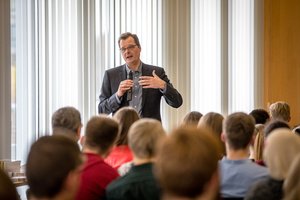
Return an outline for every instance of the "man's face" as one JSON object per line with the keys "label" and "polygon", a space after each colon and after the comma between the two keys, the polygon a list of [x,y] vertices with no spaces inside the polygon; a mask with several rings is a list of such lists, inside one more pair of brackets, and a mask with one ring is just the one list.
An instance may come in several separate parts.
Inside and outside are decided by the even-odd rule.
{"label": "man's face", "polygon": [[134,66],[132,67],[137,67],[138,64],[139,66],[140,58],[140,54],[141,50],[136,44],[133,38],[132,37],[128,37],[128,38],[124,40],[120,40],[120,44],[119,44],[122,56],[124,60],[129,67]]}

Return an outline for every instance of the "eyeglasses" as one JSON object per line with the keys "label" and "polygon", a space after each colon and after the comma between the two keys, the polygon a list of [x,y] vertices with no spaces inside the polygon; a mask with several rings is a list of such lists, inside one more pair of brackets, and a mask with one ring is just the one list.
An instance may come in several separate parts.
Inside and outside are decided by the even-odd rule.
{"label": "eyeglasses", "polygon": [[120,48],[120,50],[123,54],[126,50],[132,50],[133,49],[138,45],[130,45],[126,48],[122,47],[124,48]]}

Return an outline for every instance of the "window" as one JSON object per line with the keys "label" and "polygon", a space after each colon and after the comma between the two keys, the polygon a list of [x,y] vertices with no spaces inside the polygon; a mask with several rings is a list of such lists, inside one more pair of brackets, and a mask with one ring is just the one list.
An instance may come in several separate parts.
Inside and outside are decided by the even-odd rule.
{"label": "window", "polygon": [[16,67],[16,119],[14,123],[16,129],[13,135],[16,139],[12,147],[13,155],[12,159],[17,159],[25,162],[31,143],[41,136],[51,134],[51,117],[53,112],[61,106],[75,106],[81,113],[84,125],[89,118],[97,113],[97,101],[104,72],[107,69],[123,63],[117,43],[118,38],[121,32],[130,31],[138,34],[142,46],[148,47],[142,49],[142,61],[157,64],[161,64],[161,25],[160,21],[161,0],[147,0],[143,1],[135,0],[120,1],[116,0],[100,0],[82,1],[72,0],[34,1],[12,0],[15,6],[12,13],[15,13],[15,31]]}

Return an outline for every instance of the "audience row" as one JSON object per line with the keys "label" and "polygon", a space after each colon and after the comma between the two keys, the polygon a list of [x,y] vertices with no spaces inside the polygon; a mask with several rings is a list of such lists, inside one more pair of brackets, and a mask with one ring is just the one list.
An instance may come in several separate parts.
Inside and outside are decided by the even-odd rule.
{"label": "audience row", "polygon": [[[26,174],[29,187],[28,194],[29,199],[70,199],[82,200],[105,199],[109,200],[124,199],[204,199],[208,200],[221,199],[282,199],[286,200],[295,199],[300,199],[300,181],[298,181],[300,164],[300,138],[297,134],[297,129],[291,130],[288,124],[290,117],[290,108],[286,102],[276,102],[270,106],[269,112],[263,109],[255,109],[248,114],[243,112],[235,112],[225,117],[219,113],[211,112],[203,115],[199,112],[193,111],[187,114],[180,125],[167,134],[158,120],[145,118],[141,119],[133,108],[125,107],[121,109],[112,117],[105,115],[98,115],[91,118],[85,126],[84,135],[80,137],[82,126],[81,117],[79,111],[72,107],[61,108],[54,113],[52,119],[52,135],[39,138],[31,147],[26,164]],[[0,199],[9,192],[0,190]],[[16,190],[12,190],[8,193],[14,194]]]}

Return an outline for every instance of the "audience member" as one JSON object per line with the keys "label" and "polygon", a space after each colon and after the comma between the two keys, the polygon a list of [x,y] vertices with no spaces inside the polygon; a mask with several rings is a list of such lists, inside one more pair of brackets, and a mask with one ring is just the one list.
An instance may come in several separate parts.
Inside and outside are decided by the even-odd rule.
{"label": "audience member", "polygon": [[281,200],[283,197],[283,193],[282,186],[291,165],[296,156],[300,154],[300,139],[297,135],[293,134],[291,130],[283,128],[274,130],[268,138],[268,142],[265,148],[264,153],[264,158],[269,170],[269,177],[263,180],[258,181],[248,192],[245,199],[248,200],[265,200],[263,199]]}
{"label": "audience member", "polygon": [[88,122],[86,126],[85,134],[83,137],[83,151],[87,159],[84,165],[84,168],[81,175],[81,183],[76,198],[78,200],[97,200],[105,198],[105,189],[109,183],[115,179],[119,176],[116,170],[111,167],[111,166],[104,162],[104,159],[109,153],[112,149],[114,145],[118,135],[118,123],[114,120],[105,115],[99,115],[91,118]]}
{"label": "audience member", "polygon": [[130,171],[125,175],[112,182],[107,188],[106,193],[107,200],[116,200],[114,199],[123,200],[160,200],[160,191],[157,183],[155,179],[152,171],[153,165],[155,159],[157,142],[165,136],[165,132],[161,124],[158,120],[144,118],[134,123],[129,130],[129,145],[132,150],[134,157],[134,164]]}
{"label": "audience member", "polygon": [[127,138],[129,128],[133,123],[139,119],[138,113],[133,108],[129,107],[124,107],[120,109],[119,109],[113,117],[115,118],[119,125],[119,133],[116,145],[105,160],[105,162],[112,166],[114,169],[118,170],[119,167],[123,164],[129,162],[131,162],[133,158],[132,153],[128,145],[128,136]]}
{"label": "audience member", "polygon": [[73,107],[62,107],[53,113],[52,118],[52,124],[53,134],[57,136],[57,134],[66,136],[71,139],[77,142],[80,138],[80,136],[82,125],[80,112],[75,108]]}
{"label": "audience member", "polygon": [[0,199],[3,200],[18,200],[20,199],[15,187],[11,180],[5,172],[0,169]]}
{"label": "audience member", "polygon": [[197,126],[198,123],[202,116],[203,116],[202,113],[201,113],[197,111],[192,111],[188,113],[187,113],[184,118],[182,122],[182,125],[188,125]]}
{"label": "audience member", "polygon": [[270,119],[269,113],[266,110],[262,109],[256,109],[252,110],[249,114],[250,115],[255,119],[255,124],[266,124]]}
{"label": "audience member", "polygon": [[219,193],[219,178],[218,161],[221,149],[215,136],[206,129],[202,127],[198,128],[192,127],[180,127],[175,130],[159,143],[158,147],[157,160],[154,170],[157,178],[163,190],[163,199],[166,200],[181,200],[196,199],[211,200],[218,199]]}
{"label": "audience member", "polygon": [[31,147],[27,160],[26,169],[26,173],[28,184],[30,191],[30,199],[39,200],[37,199],[73,200],[76,194],[79,185],[80,177],[80,172],[82,168],[82,156],[77,143],[63,136],[57,135],[52,136],[45,136],[38,139]]}
{"label": "audience member", "polygon": [[287,103],[282,101],[279,101],[274,103],[269,106],[270,118],[273,120],[280,120],[284,121],[288,123],[289,122],[291,118],[290,113],[290,107]]}
{"label": "audience member", "polygon": [[212,112],[210,112],[206,114],[199,120],[198,127],[203,126],[207,128],[211,129],[212,132],[218,139],[222,148],[221,159],[225,154],[226,156],[226,150],[224,142],[221,139],[222,130],[222,126],[224,118],[220,113]]}
{"label": "audience member", "polygon": [[269,135],[270,133],[276,129],[281,128],[285,128],[290,129],[290,126],[285,122],[281,120],[272,120],[266,124],[264,130],[264,134],[265,140]]}
{"label": "audience member", "polygon": [[232,114],[225,118],[223,126],[224,130],[222,134],[225,141],[227,155],[220,161],[221,179],[221,198],[243,198],[247,191],[250,186],[259,180],[268,176],[267,168],[260,166],[248,159],[249,155],[249,146],[252,141],[255,127],[254,121],[253,117],[245,113],[237,112]]}
{"label": "audience member", "polygon": [[284,195],[284,200],[300,200],[300,178],[299,180],[300,174],[300,155],[298,155],[294,160],[291,166],[290,167],[287,175],[283,185]]}

